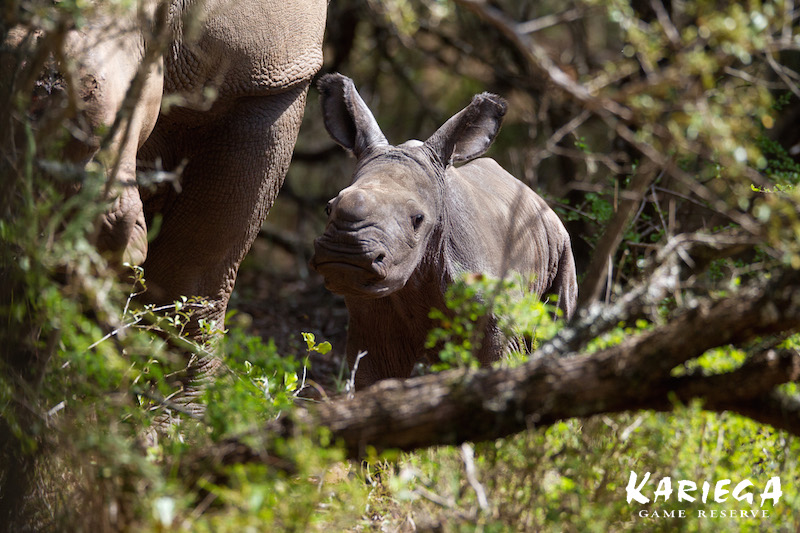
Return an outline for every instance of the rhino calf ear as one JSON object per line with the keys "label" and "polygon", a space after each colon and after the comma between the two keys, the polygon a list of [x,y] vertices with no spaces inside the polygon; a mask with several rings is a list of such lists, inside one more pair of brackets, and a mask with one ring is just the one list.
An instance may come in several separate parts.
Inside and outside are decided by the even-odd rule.
{"label": "rhino calf ear", "polygon": [[333,73],[320,77],[317,86],[321,94],[321,104],[325,126],[332,138],[343,147],[352,152],[358,157],[371,147],[375,145],[388,144],[373,115],[361,97],[351,79],[338,73]]}
{"label": "rhino calf ear", "polygon": [[506,101],[502,98],[490,93],[483,93],[475,96],[469,105],[451,118],[434,133],[425,143],[438,155],[442,163],[447,165],[453,162],[466,161],[482,155],[490,146],[498,133],[507,109]]}

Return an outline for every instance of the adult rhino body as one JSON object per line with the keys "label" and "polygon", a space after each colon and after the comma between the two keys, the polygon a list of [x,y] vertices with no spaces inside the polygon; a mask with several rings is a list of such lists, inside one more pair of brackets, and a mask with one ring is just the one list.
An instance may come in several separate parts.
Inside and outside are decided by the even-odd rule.
{"label": "adult rhino body", "polygon": [[[70,121],[73,137],[65,148],[65,159],[81,166],[99,158],[113,178],[108,197],[111,207],[102,219],[96,243],[118,266],[126,262],[143,265],[148,290],[140,299],[165,305],[183,296],[200,296],[210,304],[195,313],[186,333],[199,336],[199,318],[224,328],[224,316],[241,261],[249,249],[284,180],[302,118],[308,87],[322,63],[322,42],[327,6],[327,0],[140,0],[138,12],[113,13],[107,4],[97,3],[87,7],[83,24],[62,34],[23,27],[12,28],[4,44],[4,64],[16,56],[16,73],[36,63],[36,41],[50,47],[62,35],[59,48],[37,85],[41,89],[33,104],[38,123]],[[213,357],[193,362],[188,375],[199,378],[213,375],[220,362]],[[177,174],[177,182],[140,188],[137,178],[143,171],[158,175]],[[108,149],[99,153],[104,133],[116,122]],[[148,230],[158,221],[155,239],[148,243]],[[187,410],[201,410],[201,406],[187,400]],[[26,77],[14,75],[6,79],[16,81]],[[32,53],[23,50],[33,42]]]}
{"label": "adult rhino body", "polygon": [[[459,273],[472,272],[501,277],[516,271],[529,281],[528,289],[538,295],[555,295],[567,318],[574,312],[577,293],[576,275],[569,236],[558,217],[539,196],[499,166],[493,159],[481,158],[456,168],[452,163],[477,158],[490,146],[498,131],[507,106],[500,97],[486,93],[476,96],[470,105],[449,120],[425,142],[410,141],[395,147],[389,144],[350,79],[334,73],[319,80],[325,124],[334,140],[355,154],[357,161],[352,183],[327,205],[329,220],[324,234],[315,240],[315,254],[310,264],[325,277],[326,288],[344,295],[349,314],[347,357],[352,371],[360,351],[368,353],[359,363],[354,382],[361,388],[383,378],[407,377],[420,359],[435,360],[435,355],[425,348],[426,335],[435,324],[428,316],[432,308],[445,309],[445,290]],[[482,318],[483,342],[476,356],[484,366],[498,359],[508,344],[491,316]]]}

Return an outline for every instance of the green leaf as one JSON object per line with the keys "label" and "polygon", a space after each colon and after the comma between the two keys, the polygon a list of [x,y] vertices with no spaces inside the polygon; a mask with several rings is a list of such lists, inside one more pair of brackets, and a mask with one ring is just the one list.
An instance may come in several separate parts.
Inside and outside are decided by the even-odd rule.
{"label": "green leaf", "polygon": [[314,350],[323,355],[326,354],[331,351],[332,347],[332,346],[329,341],[324,341],[315,347]]}
{"label": "green leaf", "polygon": [[301,334],[307,345],[307,349],[309,350],[313,350],[315,345],[315,336],[313,333],[301,332]]}
{"label": "green leaf", "polygon": [[284,376],[284,386],[285,390],[290,391],[294,391],[297,387],[299,379],[296,373],[292,372],[287,372]]}

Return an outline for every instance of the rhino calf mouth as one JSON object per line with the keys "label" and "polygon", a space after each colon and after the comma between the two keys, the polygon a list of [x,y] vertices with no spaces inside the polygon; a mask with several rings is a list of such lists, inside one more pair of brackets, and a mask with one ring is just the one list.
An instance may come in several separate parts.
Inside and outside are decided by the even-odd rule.
{"label": "rhino calf mouth", "polygon": [[363,268],[346,262],[312,263],[312,267],[323,276],[326,288],[334,293],[347,296],[355,296],[376,298],[384,296],[390,292],[390,288],[382,283],[384,277],[374,275]]}
{"label": "rhino calf mouth", "polygon": [[388,275],[387,254],[381,250],[352,250],[342,251],[333,246],[323,237],[315,241],[315,252],[310,262],[310,266],[324,277],[326,288],[337,294],[379,297],[386,294],[390,289],[384,282]]}

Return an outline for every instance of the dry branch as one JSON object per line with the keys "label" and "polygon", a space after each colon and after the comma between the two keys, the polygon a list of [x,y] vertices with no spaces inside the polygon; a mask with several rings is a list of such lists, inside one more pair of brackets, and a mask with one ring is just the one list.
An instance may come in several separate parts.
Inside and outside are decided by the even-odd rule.
{"label": "dry branch", "polygon": [[631,216],[639,205],[644,194],[656,177],[656,171],[652,165],[642,165],[634,176],[628,192],[632,193],[632,197],[622,197],[619,208],[601,236],[596,247],[582,284],[579,291],[578,308],[584,308],[595,300],[598,296],[602,287],[608,263],[613,257],[620,243]]}
{"label": "dry branch", "polygon": [[632,120],[633,116],[631,110],[615,101],[598,97],[591,94],[585,86],[576,82],[559,66],[553,61],[543,47],[534,42],[528,35],[520,32],[517,23],[511,19],[502,11],[481,0],[456,0],[455,3],[472,12],[482,20],[497,30],[526,60],[535,71],[544,73],[549,80],[583,105],[583,107],[599,114],[612,115],[626,121]]}
{"label": "dry branch", "polygon": [[714,347],[750,342],[762,336],[793,331],[800,328],[800,273],[790,270],[775,276],[771,282],[719,301],[699,303],[669,323],[629,339],[619,345],[591,354],[536,358],[521,367],[495,370],[455,370],[402,381],[385,381],[355,395],[354,400],[326,403],[298,417],[304,422],[329,428],[334,438],[342,441],[351,457],[363,456],[369,446],[379,450],[390,448],[409,449],[499,438],[536,426],[545,426],[561,419],[641,409],[671,410],[674,398],[682,402],[701,397],[709,410],[732,410],[800,435],[800,401],[776,395],[775,385],[800,379],[800,357],[795,351],[765,351],[734,372],[713,376],[671,377],[672,369]]}

